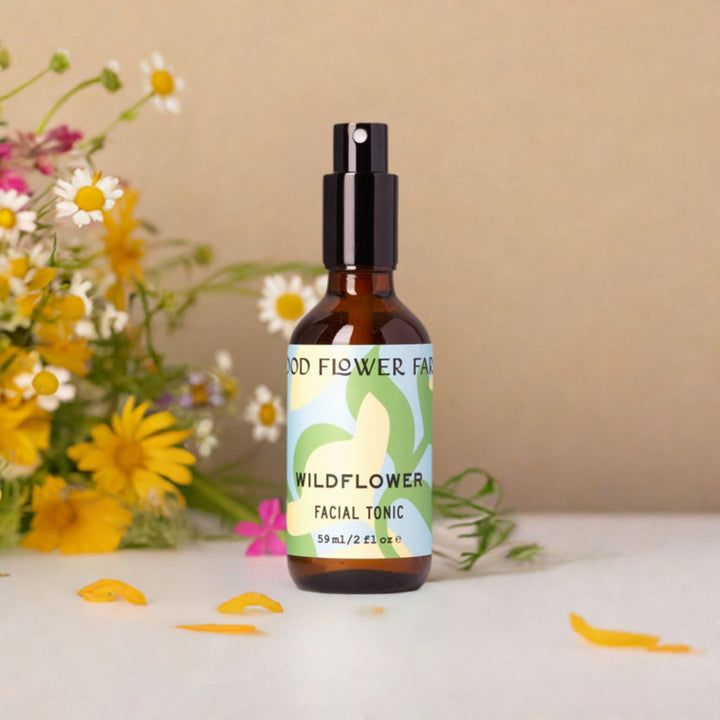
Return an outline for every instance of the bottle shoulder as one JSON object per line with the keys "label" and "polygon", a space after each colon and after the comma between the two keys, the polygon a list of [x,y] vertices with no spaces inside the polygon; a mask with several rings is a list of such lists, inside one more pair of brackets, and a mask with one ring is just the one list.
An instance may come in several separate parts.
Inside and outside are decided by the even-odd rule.
{"label": "bottle shoulder", "polygon": [[388,297],[376,296],[355,296],[327,294],[298,324],[290,339],[290,344],[335,344],[339,345],[376,344],[423,344],[430,343],[430,337],[422,322],[394,295]]}

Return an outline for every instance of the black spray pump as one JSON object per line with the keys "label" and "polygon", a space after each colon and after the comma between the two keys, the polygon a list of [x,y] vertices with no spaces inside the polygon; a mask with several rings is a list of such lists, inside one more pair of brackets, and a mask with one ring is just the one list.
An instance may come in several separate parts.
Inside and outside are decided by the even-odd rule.
{"label": "black spray pump", "polygon": [[388,173],[388,125],[377,123],[346,123],[334,125],[334,173],[324,176],[323,253],[324,264],[328,268],[352,267],[375,268],[395,268],[397,263],[397,225],[398,177]]}

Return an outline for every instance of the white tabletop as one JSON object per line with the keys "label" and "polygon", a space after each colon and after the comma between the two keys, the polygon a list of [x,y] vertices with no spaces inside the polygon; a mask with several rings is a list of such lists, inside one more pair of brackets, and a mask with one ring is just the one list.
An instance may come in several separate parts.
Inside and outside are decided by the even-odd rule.
{"label": "white tabletop", "polygon": [[[548,550],[544,562],[525,568],[498,558],[488,558],[470,574],[459,574],[436,559],[430,581],[416,593],[378,596],[319,595],[298,591],[287,576],[284,558],[244,558],[241,543],[203,543],[166,551],[124,551],[110,555],[70,557],[15,550],[0,556],[0,601],[0,720],[135,718],[140,720],[215,719],[401,720],[475,718],[486,720],[707,720],[720,716],[720,520],[719,516],[605,515],[527,515],[520,518],[520,537],[542,543]],[[567,621],[571,610],[599,627],[644,631],[662,636],[662,642],[691,644],[703,653],[675,655],[592,647],[572,632]],[[120,578],[147,594],[149,605],[89,604],[75,594],[80,587],[102,577]],[[285,605],[284,614],[256,613],[249,618],[218,614],[216,605],[248,589],[265,592]],[[175,629],[176,624],[250,621],[268,634],[260,636],[198,634]],[[368,611],[376,605],[386,609],[381,615]]]}

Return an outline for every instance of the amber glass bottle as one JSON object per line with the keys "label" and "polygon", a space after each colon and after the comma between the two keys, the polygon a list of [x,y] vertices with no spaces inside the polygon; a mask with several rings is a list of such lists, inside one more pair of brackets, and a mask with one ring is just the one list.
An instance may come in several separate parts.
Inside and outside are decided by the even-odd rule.
{"label": "amber glass bottle", "polygon": [[400,592],[419,588],[430,570],[432,348],[426,328],[395,296],[392,277],[397,260],[397,177],[387,173],[387,126],[370,122],[335,125],[334,173],[324,178],[324,262],[329,271],[327,294],[299,323],[291,338],[288,359],[288,563],[291,576],[300,589],[324,592],[351,593]]}

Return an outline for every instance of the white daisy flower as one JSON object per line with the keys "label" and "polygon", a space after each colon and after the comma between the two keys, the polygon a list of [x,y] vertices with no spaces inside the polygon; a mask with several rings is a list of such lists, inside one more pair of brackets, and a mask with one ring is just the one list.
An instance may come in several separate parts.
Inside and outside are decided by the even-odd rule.
{"label": "white daisy flower", "polygon": [[99,328],[100,334],[103,339],[109,339],[113,333],[121,333],[127,324],[129,317],[128,313],[117,310],[112,303],[107,303],[99,319]]}
{"label": "white daisy flower", "polygon": [[57,213],[58,217],[72,216],[73,220],[77,227],[82,227],[93,221],[103,221],[103,210],[109,210],[115,205],[115,201],[123,195],[123,190],[116,187],[120,180],[110,176],[102,177],[101,173],[91,174],[88,168],[80,168],[75,170],[71,182],[58,180],[54,190],[57,196],[63,200],[57,204]]}
{"label": "white daisy flower", "polygon": [[322,274],[317,277],[313,283],[314,289],[318,297],[318,298],[322,298],[326,295],[328,286],[328,274]]}
{"label": "white daisy flower", "polygon": [[[54,412],[59,406],[61,402],[67,402],[74,399],[76,392],[75,386],[70,382],[71,374],[67,369],[50,365],[43,368],[41,364],[37,363],[31,372],[23,372],[15,376],[13,382],[25,399],[36,397],[37,406],[48,412]],[[33,381],[40,372],[48,372],[56,377],[58,384],[57,389],[52,394],[37,394]]]}
{"label": "white daisy flower", "polygon": [[298,322],[318,300],[311,286],[303,284],[301,278],[297,275],[292,276],[288,282],[282,275],[265,276],[262,292],[262,296],[258,303],[260,311],[259,319],[268,323],[268,330],[272,333],[280,331],[288,340]]}
{"label": "white daisy flower", "polygon": [[160,112],[167,110],[176,114],[180,112],[180,104],[176,92],[185,89],[185,83],[175,72],[172,67],[168,66],[159,52],[152,52],[150,61],[141,61],[141,69],[145,75],[144,89],[146,93],[152,94],[154,103]]}
{"label": "white daisy flower", "polygon": [[93,301],[89,298],[87,294],[93,287],[93,283],[89,280],[85,280],[80,272],[74,272],[71,281],[70,287],[68,291],[70,295],[73,295],[81,299],[85,308],[85,315],[87,316],[91,315],[93,308]]}
{"label": "white daisy flower", "polygon": [[227,350],[217,350],[216,355],[215,364],[216,368],[220,374],[229,374],[232,369],[233,365],[232,357]]}
{"label": "white daisy flower", "polygon": [[253,431],[253,439],[257,441],[267,440],[271,442],[276,442],[280,434],[280,427],[285,424],[285,416],[280,397],[272,395],[271,391],[264,385],[260,385],[255,390],[254,396],[246,408],[244,415],[245,420],[254,424]]}
{"label": "white daisy flower", "polygon": [[196,423],[194,431],[196,441],[199,455],[203,457],[209,457],[212,453],[219,443],[218,437],[213,434],[213,420],[210,418],[203,418]]}
{"label": "white daisy flower", "polygon": [[87,317],[76,322],[74,328],[74,332],[79,338],[83,338],[91,342],[97,340],[99,336],[94,324],[92,320]]}
{"label": "white daisy flower", "polygon": [[18,193],[14,188],[7,191],[0,190],[0,239],[13,243],[17,241],[20,232],[33,232],[36,228],[36,212],[21,210],[26,205],[30,198],[26,195]]}

